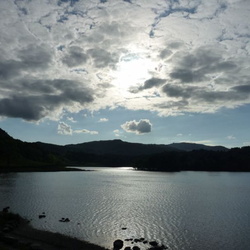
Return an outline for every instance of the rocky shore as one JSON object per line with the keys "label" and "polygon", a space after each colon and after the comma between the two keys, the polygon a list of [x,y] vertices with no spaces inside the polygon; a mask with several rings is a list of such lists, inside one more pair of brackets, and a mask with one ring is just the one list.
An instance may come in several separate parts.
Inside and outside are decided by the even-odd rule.
{"label": "rocky shore", "polygon": [[[36,229],[30,226],[29,221],[21,217],[20,215],[9,212],[9,207],[5,207],[0,213],[0,250],[15,250],[19,249],[24,250],[57,250],[61,249],[76,250],[106,250],[102,247],[88,242],[83,241],[60,234]],[[112,250],[121,250],[119,249],[128,250],[159,250],[168,249],[168,247],[159,243],[156,241],[150,241],[142,237],[140,238],[135,238],[127,238],[122,240],[118,239],[113,242]],[[65,223],[70,222],[70,218],[62,218],[58,221]],[[39,219],[47,218],[44,212],[42,214],[38,215]],[[128,230],[125,227],[120,230]]]}
{"label": "rocky shore", "polygon": [[14,250],[18,249],[27,250],[57,250],[61,249],[78,250],[105,250],[105,248],[86,242],[73,238],[63,235],[56,233],[38,230],[33,228],[29,225],[29,221],[16,214],[8,212],[8,206],[0,213],[0,250]]}

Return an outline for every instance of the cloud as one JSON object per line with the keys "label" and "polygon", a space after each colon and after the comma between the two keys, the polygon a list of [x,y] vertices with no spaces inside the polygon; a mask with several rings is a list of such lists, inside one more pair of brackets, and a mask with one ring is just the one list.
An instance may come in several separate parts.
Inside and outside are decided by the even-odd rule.
{"label": "cloud", "polygon": [[19,80],[15,80],[12,85],[6,87],[10,92],[9,96],[0,99],[0,115],[11,117],[19,117],[31,121],[36,121],[56,113],[60,113],[63,108],[74,111],[78,111],[86,104],[91,103],[94,99],[94,94],[92,90],[75,81],[65,79],[45,80],[35,80],[27,79],[25,82],[23,78]]}
{"label": "cloud", "polygon": [[68,53],[63,57],[62,62],[68,66],[69,67],[75,67],[83,64],[87,62],[88,58],[88,56],[84,53],[83,49],[77,46],[72,46],[68,48]]}
{"label": "cloud", "polygon": [[85,129],[81,129],[79,130],[74,130],[74,133],[78,133],[76,134],[82,133],[94,135],[99,134],[98,131],[92,131]]}
{"label": "cloud", "polygon": [[121,133],[119,129],[117,129],[113,131],[116,137],[120,137],[121,135]]}
{"label": "cloud", "polygon": [[227,59],[223,58],[222,54],[223,52],[217,49],[212,47],[207,46],[205,47],[200,47],[189,53],[178,53],[178,58],[174,55],[174,61],[175,65],[169,77],[173,80],[177,80],[181,83],[190,83],[206,81],[211,79],[211,74],[217,74],[219,73],[224,74],[228,73],[231,74],[240,70],[235,62],[231,59]]}
{"label": "cloud", "polygon": [[58,127],[58,134],[67,135],[72,135],[73,132],[71,126],[70,126],[67,124],[63,122],[59,122]]}
{"label": "cloud", "polygon": [[58,134],[66,135],[79,134],[83,133],[86,134],[97,135],[98,133],[98,131],[93,131],[85,129],[83,129],[73,130],[72,127],[64,122],[59,122],[57,130]]}
{"label": "cloud", "polygon": [[[177,115],[189,112],[205,113],[216,112],[224,107],[233,108],[250,103],[249,40],[250,29],[249,24],[249,5],[247,1],[227,0],[222,2],[201,0],[197,1],[131,1],[109,1],[105,0],[93,1],[62,0],[58,1],[0,1],[0,33],[0,116],[19,118],[35,122],[46,118],[59,120],[64,110],[73,113],[83,110],[93,111],[108,108],[122,107],[126,109],[153,111],[162,116]],[[134,58],[130,55],[139,55],[140,60]],[[121,63],[122,58],[130,59]],[[130,71],[120,72],[121,68]]]}
{"label": "cloud", "polygon": [[76,120],[75,121],[73,117],[67,117],[67,120],[73,123],[74,123],[78,122]]}
{"label": "cloud", "polygon": [[28,72],[32,74],[35,71],[45,70],[49,68],[50,63],[52,59],[50,52],[50,50],[45,46],[30,45],[17,51],[16,56],[15,58],[11,59],[9,59],[3,56],[0,56],[1,61],[0,64],[0,79],[4,79],[9,80],[18,77],[23,74],[27,74]]}
{"label": "cloud", "polygon": [[228,140],[235,140],[237,138],[235,136],[231,135],[230,135],[226,137]]}
{"label": "cloud", "polygon": [[154,87],[157,87],[164,84],[167,81],[163,79],[155,78],[153,76],[153,78],[146,80],[143,85],[138,87],[137,89],[133,88],[130,89],[130,92],[135,93],[139,92],[137,91],[142,91],[148,89],[150,89]]}
{"label": "cloud", "polygon": [[96,68],[100,68],[111,67],[117,62],[118,62],[118,55],[115,53],[111,53],[107,50],[105,49],[96,47],[96,48],[87,50],[87,54],[92,58],[93,63]]}
{"label": "cloud", "polygon": [[107,122],[110,121],[106,118],[100,118],[98,122]]}
{"label": "cloud", "polygon": [[142,119],[137,122],[136,120],[130,121],[128,121],[120,126],[127,132],[133,133],[140,134],[150,133],[152,128],[152,125],[148,119]]}

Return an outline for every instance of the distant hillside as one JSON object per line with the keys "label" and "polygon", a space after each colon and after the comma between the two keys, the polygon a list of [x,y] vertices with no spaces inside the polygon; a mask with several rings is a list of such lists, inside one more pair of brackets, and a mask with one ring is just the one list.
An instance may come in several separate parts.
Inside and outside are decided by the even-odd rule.
{"label": "distant hillside", "polygon": [[58,167],[69,166],[132,166],[142,170],[165,171],[180,171],[184,170],[203,171],[250,171],[250,147],[228,149],[221,146],[209,146],[201,144],[187,143],[174,143],[167,145],[146,144],[125,142],[121,140],[99,141],[89,142],[62,146],[40,142],[28,143],[13,138],[0,128],[0,172],[10,169],[16,169],[13,171],[19,171],[30,168],[42,169],[44,171],[49,171]]}
{"label": "distant hillside", "polygon": [[23,142],[20,140],[15,139],[8,135],[4,130],[0,129],[0,168],[15,167],[39,166],[52,165],[63,165],[64,163],[57,155],[53,155],[51,152],[44,150],[37,145],[32,143]]}
{"label": "distant hillside", "polygon": [[221,146],[209,146],[201,144],[189,143],[184,142],[180,143],[174,143],[167,145],[173,148],[185,151],[201,150],[218,151],[225,151],[229,150],[228,148]]}
{"label": "distant hillside", "polygon": [[0,128],[0,141],[9,140],[13,139],[9,134]]}
{"label": "distant hillside", "polygon": [[146,144],[125,142],[121,140],[110,140],[108,141],[97,141],[89,142],[78,144],[66,145],[65,148],[69,149],[67,150],[72,150],[81,151],[86,153],[90,153],[102,155],[108,154],[117,155],[129,155],[133,156],[138,155],[145,155],[158,153],[166,151],[179,151],[179,149],[166,145]]}

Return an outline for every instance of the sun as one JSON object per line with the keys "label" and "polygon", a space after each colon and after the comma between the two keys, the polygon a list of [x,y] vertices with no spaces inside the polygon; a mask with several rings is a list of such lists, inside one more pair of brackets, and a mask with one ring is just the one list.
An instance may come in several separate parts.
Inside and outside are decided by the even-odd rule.
{"label": "sun", "polygon": [[154,63],[148,58],[144,55],[140,53],[128,53],[121,56],[118,64],[117,65],[116,70],[113,75],[113,84],[118,88],[126,90],[133,86],[140,84],[144,83],[143,82],[151,77],[150,72],[150,70],[154,67]]}

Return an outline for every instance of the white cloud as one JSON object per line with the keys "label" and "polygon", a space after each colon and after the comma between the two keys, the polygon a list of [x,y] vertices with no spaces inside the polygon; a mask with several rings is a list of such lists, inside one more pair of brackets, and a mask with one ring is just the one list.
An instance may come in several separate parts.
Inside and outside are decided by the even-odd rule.
{"label": "white cloud", "polygon": [[235,136],[231,135],[230,135],[226,137],[228,140],[235,140],[237,138]]}
{"label": "white cloud", "polygon": [[138,122],[134,120],[132,121],[128,121],[121,125],[122,128],[127,132],[133,133],[140,134],[150,133],[152,128],[152,126],[151,122],[147,119],[142,119],[138,121]]}
{"label": "white cloud", "polygon": [[98,133],[98,131],[93,131],[85,129],[83,129],[73,130],[72,127],[64,122],[59,122],[58,127],[58,131],[57,129],[58,134],[66,135],[79,134],[81,133],[93,135],[97,135]]}
{"label": "white cloud", "polygon": [[98,131],[92,131],[85,129],[82,129],[78,130],[74,130],[74,134],[75,133],[79,134],[82,133],[88,134],[95,135],[99,134]]}
{"label": "white cloud", "polygon": [[107,122],[110,121],[106,118],[100,118],[98,122]]}
{"label": "white cloud", "polygon": [[84,110],[94,111],[109,107],[114,108],[118,106],[133,110],[141,110],[154,111],[164,116],[181,114],[187,112],[205,113],[219,111],[222,107],[233,108],[250,103],[249,40],[250,33],[249,18],[250,7],[248,1],[232,0],[219,1],[193,0],[178,1],[144,0],[132,1],[41,1],[0,1],[0,44],[0,116],[19,118],[30,121],[38,121],[46,118],[59,120],[64,110],[74,113]]}
{"label": "white cloud", "polygon": [[73,117],[67,117],[67,120],[73,123],[74,123],[78,122],[76,120],[75,121]]}
{"label": "white cloud", "polygon": [[58,134],[67,135],[72,135],[73,132],[71,126],[63,122],[59,122],[58,127]]}
{"label": "white cloud", "polygon": [[122,135],[121,131],[118,129],[117,129],[113,131],[114,135],[117,137],[121,137]]}

